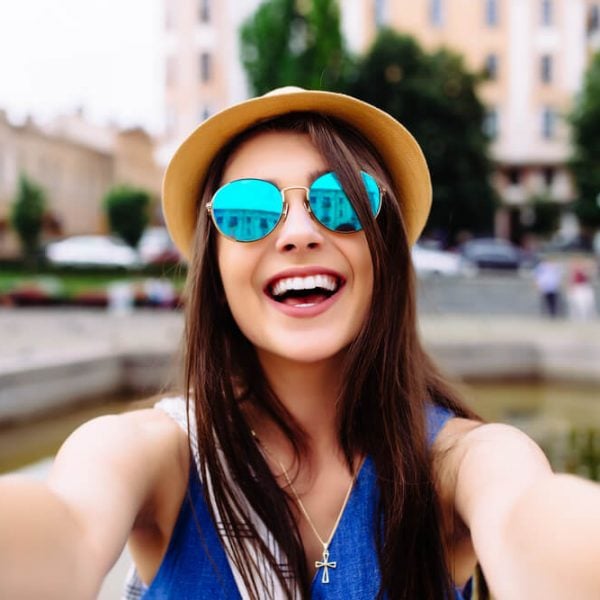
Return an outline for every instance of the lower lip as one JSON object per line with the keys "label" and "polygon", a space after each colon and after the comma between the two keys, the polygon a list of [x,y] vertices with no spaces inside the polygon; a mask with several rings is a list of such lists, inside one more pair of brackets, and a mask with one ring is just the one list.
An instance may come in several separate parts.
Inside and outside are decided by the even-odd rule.
{"label": "lower lip", "polygon": [[341,286],[334,295],[319,303],[306,306],[296,306],[290,305],[276,301],[268,295],[265,294],[272,306],[287,316],[298,318],[308,318],[317,316],[327,311],[339,298],[345,286]]}

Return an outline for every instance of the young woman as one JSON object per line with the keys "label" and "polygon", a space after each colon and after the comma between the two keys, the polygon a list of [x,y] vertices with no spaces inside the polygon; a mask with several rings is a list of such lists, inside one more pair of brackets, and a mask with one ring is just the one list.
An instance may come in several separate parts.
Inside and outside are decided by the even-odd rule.
{"label": "young woman", "polygon": [[126,594],[128,598],[350,598],[430,599],[470,597],[471,576],[478,561],[496,598],[600,598],[600,489],[589,482],[552,473],[540,449],[519,431],[504,425],[483,424],[464,406],[422,349],[416,330],[415,287],[409,251],[425,223],[431,200],[429,173],[417,143],[400,124],[376,108],[344,95],[286,88],[230,108],[206,121],[182,144],[167,169],[164,185],[164,214],[173,239],[189,261],[184,394],[163,400],[153,409],[96,419],[80,428],[63,444],[46,484],[6,477],[0,484],[0,598],[93,598],[128,539],[135,565]]}

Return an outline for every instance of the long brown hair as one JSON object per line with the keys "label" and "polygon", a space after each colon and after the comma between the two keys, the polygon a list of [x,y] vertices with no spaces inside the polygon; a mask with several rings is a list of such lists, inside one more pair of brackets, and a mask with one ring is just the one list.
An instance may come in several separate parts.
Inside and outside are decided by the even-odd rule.
{"label": "long brown hair", "polygon": [[[307,134],[343,184],[362,223],[372,256],[374,279],[371,307],[358,335],[346,351],[338,408],[338,439],[350,469],[356,455],[370,455],[375,465],[379,489],[379,515],[374,515],[377,547],[381,572],[380,595],[393,599],[435,599],[453,596],[438,501],[432,474],[432,458],[427,444],[425,418],[428,402],[444,406],[459,416],[472,416],[423,350],[416,329],[415,278],[401,212],[388,175],[378,153],[358,132],[339,120],[314,113],[294,113],[259,124],[232,141],[216,156],[198,200],[198,217],[193,255],[188,273],[185,378],[188,401],[194,402],[201,478],[211,480],[214,505],[208,502],[214,520],[217,513],[226,524],[233,558],[252,598],[266,598],[266,584],[253,566],[257,560],[241,539],[251,537],[264,563],[266,559],[290,599],[299,588],[304,598],[310,597],[310,580],[301,539],[286,492],[280,487],[252,437],[242,405],[249,401],[276,424],[290,439],[301,461],[307,437],[274,393],[263,375],[255,350],[239,330],[227,306],[216,258],[215,232],[207,216],[206,204],[220,183],[228,157],[245,140],[262,131],[295,131]],[[380,214],[374,219],[360,177],[361,168],[374,174],[387,190]],[[248,503],[263,522],[285,556],[286,566],[279,564],[271,548],[261,539],[248,514]]]}

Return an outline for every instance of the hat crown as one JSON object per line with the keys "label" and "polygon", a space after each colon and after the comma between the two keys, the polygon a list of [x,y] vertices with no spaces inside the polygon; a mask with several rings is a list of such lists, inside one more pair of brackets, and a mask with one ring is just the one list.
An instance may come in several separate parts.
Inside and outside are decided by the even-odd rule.
{"label": "hat crown", "polygon": [[275,96],[285,94],[303,92],[308,91],[303,88],[296,86],[285,86],[276,88],[264,94],[264,97]]}

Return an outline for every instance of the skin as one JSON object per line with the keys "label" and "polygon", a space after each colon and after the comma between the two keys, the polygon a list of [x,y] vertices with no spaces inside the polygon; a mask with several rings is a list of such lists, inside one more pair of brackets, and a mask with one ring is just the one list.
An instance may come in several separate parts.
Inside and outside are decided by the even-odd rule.
{"label": "skin", "polygon": [[[267,377],[281,400],[309,433],[309,459],[295,469],[288,441],[259,413],[248,411],[248,420],[257,433],[275,475],[285,485],[282,466],[294,477],[294,485],[321,536],[328,538],[352,478],[341,456],[335,433],[335,390],[340,356],[357,331],[369,305],[373,279],[369,254],[362,233],[345,236],[322,229],[304,211],[299,190],[289,191],[290,215],[269,238],[255,244],[234,244],[221,238],[217,255],[229,304],[241,329],[255,345]],[[0,598],[95,599],[104,576],[118,558],[127,538],[142,580],[149,583],[155,575],[168,544],[187,485],[188,448],[184,431],[161,411],[153,409],[93,420],[73,433],[60,450],[46,484],[11,477],[0,479]],[[461,585],[472,572],[476,553],[495,598],[562,599],[590,600],[600,598],[600,576],[596,565],[600,550],[600,487],[570,476],[554,475],[540,449],[520,431],[504,425],[481,425],[462,419],[451,419],[439,434],[433,447],[435,479],[445,517],[452,577]],[[316,263],[341,271],[347,279],[347,288],[325,314],[297,322],[274,311],[262,298],[262,282],[285,267]],[[303,135],[266,134],[249,141],[231,157],[224,177],[256,176],[274,178],[281,185],[308,185],[311,171],[327,166]],[[302,513],[295,512],[305,547],[309,569],[322,552]],[[458,529],[462,534],[450,537]]]}
{"label": "skin", "polygon": [[[329,231],[312,218],[303,206],[307,195],[300,188],[286,191],[288,215],[271,234],[259,241],[244,244],[219,236],[218,243],[218,262],[228,304],[240,329],[258,350],[262,365],[268,369],[272,360],[283,360],[305,364],[331,361],[334,371],[338,364],[333,360],[356,336],[370,304],[373,276],[370,254],[364,233],[342,234]],[[224,172],[223,184],[242,178],[253,177],[272,181],[280,188],[291,186],[309,186],[314,179],[314,175],[329,170],[327,163],[314,147],[306,135],[272,132],[256,136],[241,146],[230,159]],[[312,318],[294,318],[283,314],[268,302],[263,289],[267,281],[288,268],[320,267],[340,273],[346,282],[334,305],[324,313]]]}

